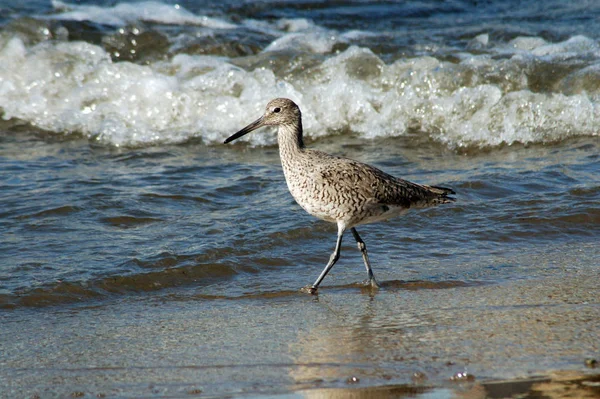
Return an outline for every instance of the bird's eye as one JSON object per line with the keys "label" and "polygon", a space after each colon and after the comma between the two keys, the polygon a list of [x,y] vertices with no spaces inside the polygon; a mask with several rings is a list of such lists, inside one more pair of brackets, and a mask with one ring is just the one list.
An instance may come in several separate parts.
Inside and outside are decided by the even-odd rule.
{"label": "bird's eye", "polygon": [[279,113],[281,110],[281,108],[279,107],[277,107],[273,109],[274,114],[275,113]]}

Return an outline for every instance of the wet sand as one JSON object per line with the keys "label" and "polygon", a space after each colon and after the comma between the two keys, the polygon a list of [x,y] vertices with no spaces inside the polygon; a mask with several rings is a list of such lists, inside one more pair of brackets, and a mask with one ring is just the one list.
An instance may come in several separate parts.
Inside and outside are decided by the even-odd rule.
{"label": "wet sand", "polygon": [[[325,285],[317,298],[294,291],[250,292],[239,296],[215,296],[189,290],[150,296],[143,294],[109,302],[65,307],[26,308],[0,313],[0,375],[3,398],[104,397],[334,397],[498,398],[503,397],[598,397],[598,371],[585,365],[585,359],[600,357],[598,322],[600,313],[596,267],[584,252],[577,260],[590,266],[574,269],[558,279],[552,276],[490,284],[457,282],[383,281],[383,288],[375,293],[358,285]],[[234,280],[221,283],[225,285],[240,283]]]}
{"label": "wet sand", "polygon": [[350,398],[354,399],[385,398],[440,398],[491,399],[508,398],[531,399],[537,398],[560,399],[572,398],[585,399],[600,398],[600,374],[588,375],[577,372],[555,372],[548,376],[498,381],[461,383],[460,386],[436,388],[408,385],[387,386],[364,388],[317,389],[309,391],[297,392],[298,396],[312,398]]}

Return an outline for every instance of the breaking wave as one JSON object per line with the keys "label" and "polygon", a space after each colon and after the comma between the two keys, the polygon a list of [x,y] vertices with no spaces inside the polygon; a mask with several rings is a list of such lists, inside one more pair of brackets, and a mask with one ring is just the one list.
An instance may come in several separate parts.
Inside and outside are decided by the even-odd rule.
{"label": "breaking wave", "polygon": [[[165,24],[190,24],[200,26],[204,35],[223,29],[262,33],[271,39],[253,54],[230,58],[219,54],[189,54],[181,50],[185,32],[168,38],[167,56],[136,63],[117,59],[105,46],[84,41],[51,40],[31,41],[21,35],[4,32],[0,37],[0,113],[4,120],[18,119],[44,130],[60,134],[80,134],[105,144],[116,146],[141,146],[183,142],[198,137],[208,144],[220,143],[224,138],[258,117],[267,101],[275,97],[289,97],[300,104],[304,116],[305,135],[313,138],[350,131],[365,138],[421,134],[452,148],[468,146],[493,146],[516,143],[543,143],[560,141],[572,136],[597,135],[600,129],[600,47],[595,40],[578,35],[562,42],[550,43],[539,37],[518,37],[506,43],[491,43],[488,34],[473,37],[467,50],[443,54],[417,55],[386,62],[369,48],[353,44],[356,39],[376,33],[356,31],[339,32],[324,28],[304,19],[282,19],[272,22],[245,20],[235,24],[225,20],[196,15],[184,9],[153,2],[118,4],[113,7],[80,6],[54,1],[55,13],[43,18],[62,20],[87,20],[121,27],[139,20]],[[253,146],[273,144],[276,138],[269,130],[246,137]]]}

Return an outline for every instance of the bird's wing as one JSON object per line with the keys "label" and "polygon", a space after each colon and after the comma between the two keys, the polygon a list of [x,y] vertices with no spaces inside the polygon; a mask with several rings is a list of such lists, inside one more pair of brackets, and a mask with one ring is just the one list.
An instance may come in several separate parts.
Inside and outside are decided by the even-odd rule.
{"label": "bird's wing", "polygon": [[339,196],[357,199],[373,204],[378,204],[408,208],[415,206],[426,206],[446,202],[450,202],[454,200],[446,195],[455,193],[450,189],[441,187],[421,185],[392,176],[372,166],[346,158],[335,157],[322,153],[328,157],[328,162],[320,163],[314,174],[327,186],[336,190]]}

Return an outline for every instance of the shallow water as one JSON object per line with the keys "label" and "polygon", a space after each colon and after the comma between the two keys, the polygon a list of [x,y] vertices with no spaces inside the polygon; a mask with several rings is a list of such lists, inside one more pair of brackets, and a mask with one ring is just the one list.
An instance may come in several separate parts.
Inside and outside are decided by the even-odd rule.
{"label": "shallow water", "polygon": [[[588,2],[553,2],[538,6],[423,2],[387,3],[219,2],[142,3],[86,2],[74,4],[55,1],[0,5],[0,364],[4,397],[59,397],[80,394],[123,397],[217,395],[336,395],[314,389],[405,386],[425,397],[447,397],[463,389],[448,379],[465,371],[480,381],[540,375],[556,369],[582,370],[585,357],[598,357],[597,337],[600,217],[600,141],[598,7]],[[308,146],[376,165],[389,173],[417,182],[449,186],[457,192],[457,203],[415,212],[389,222],[359,227],[382,289],[376,293],[361,287],[367,275],[352,238],[345,237],[341,259],[324,281],[318,299],[299,294],[299,288],[315,281],[335,245],[335,226],[315,220],[294,203],[285,185],[273,132],[267,129],[246,136],[247,141],[223,146],[221,141],[259,116],[268,99],[288,96],[301,104]]]}

